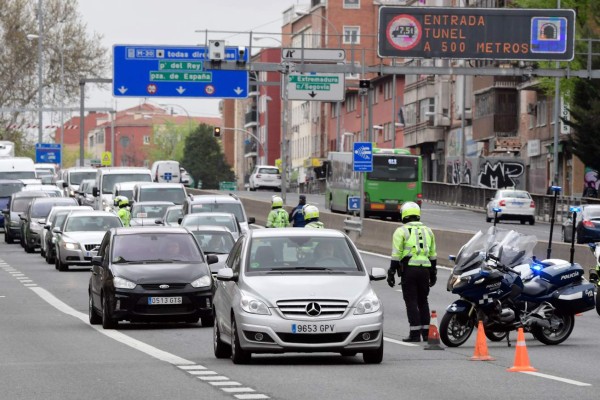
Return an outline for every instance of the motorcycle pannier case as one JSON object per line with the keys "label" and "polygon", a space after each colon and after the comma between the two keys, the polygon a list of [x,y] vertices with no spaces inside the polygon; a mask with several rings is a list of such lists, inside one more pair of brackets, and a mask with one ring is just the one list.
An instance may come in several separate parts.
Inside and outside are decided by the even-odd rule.
{"label": "motorcycle pannier case", "polygon": [[585,283],[577,285],[561,288],[554,292],[552,304],[559,310],[575,314],[584,312],[595,308],[595,297],[594,285],[590,283]]}

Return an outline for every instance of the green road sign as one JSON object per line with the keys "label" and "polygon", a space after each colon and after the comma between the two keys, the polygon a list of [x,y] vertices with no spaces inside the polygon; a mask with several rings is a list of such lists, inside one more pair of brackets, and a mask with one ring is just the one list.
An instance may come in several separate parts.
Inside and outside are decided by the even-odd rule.
{"label": "green road sign", "polygon": [[290,83],[316,84],[338,84],[340,80],[339,76],[311,75],[290,75],[289,80]]}
{"label": "green road sign", "polygon": [[336,101],[343,101],[345,92],[344,90],[345,78],[344,74],[338,73],[314,73],[309,75],[297,73],[290,73],[287,81],[288,97],[289,100]]}
{"label": "green road sign", "polygon": [[212,72],[176,72],[154,71],[150,71],[150,81],[157,82],[212,82]]}
{"label": "green road sign", "polygon": [[219,183],[219,190],[225,190],[234,191],[237,189],[237,185],[236,182],[228,182],[224,181]]}
{"label": "green road sign", "polygon": [[199,72],[203,71],[203,62],[176,61],[159,61],[159,70],[171,70],[180,71]]}

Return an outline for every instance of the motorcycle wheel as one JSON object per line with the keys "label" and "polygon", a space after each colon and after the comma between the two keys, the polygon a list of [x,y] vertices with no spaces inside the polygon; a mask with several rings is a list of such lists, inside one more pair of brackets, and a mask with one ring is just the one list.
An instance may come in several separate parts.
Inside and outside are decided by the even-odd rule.
{"label": "motorcycle wheel", "polygon": [[490,341],[495,342],[499,342],[505,339],[508,334],[508,332],[496,332],[485,330],[485,335]]}
{"label": "motorcycle wheel", "polygon": [[599,289],[598,287],[599,292],[597,292],[596,297],[596,310],[598,314],[599,316],[600,314],[600,300],[599,296],[600,296],[598,293],[600,293],[600,286],[599,284]]}
{"label": "motorcycle wheel", "polygon": [[440,328],[440,338],[445,345],[449,347],[459,347],[467,341],[474,329],[474,322],[473,318],[470,318],[467,313],[445,313],[441,321]]}
{"label": "motorcycle wheel", "polygon": [[538,341],[547,345],[557,345],[565,341],[573,331],[575,319],[573,314],[556,313],[550,319],[551,324],[554,323],[558,323],[558,328],[554,330],[550,328],[545,328],[538,326],[531,327],[531,332]]}

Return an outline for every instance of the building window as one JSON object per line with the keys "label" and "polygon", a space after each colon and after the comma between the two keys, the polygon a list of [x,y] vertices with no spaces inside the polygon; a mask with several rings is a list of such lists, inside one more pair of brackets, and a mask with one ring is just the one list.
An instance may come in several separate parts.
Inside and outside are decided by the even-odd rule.
{"label": "building window", "polygon": [[104,132],[99,132],[97,135],[96,141],[97,139],[97,144],[103,144],[104,142]]}
{"label": "building window", "polygon": [[345,101],[346,108],[346,112],[351,112],[356,111],[357,104],[357,96],[354,94],[346,97],[346,103]]}
{"label": "building window", "polygon": [[430,113],[434,113],[435,111],[435,102],[434,98],[428,98],[426,99],[420,100],[419,105],[419,112],[420,110],[419,118],[419,122],[424,122],[428,120],[433,120],[433,116],[431,115],[427,115],[428,111]]}
{"label": "building window", "polygon": [[537,116],[536,125],[537,127],[546,126],[547,122],[547,104],[546,100],[542,100],[544,101],[539,101],[537,104]]}
{"label": "building window", "polygon": [[356,9],[360,8],[360,0],[344,0],[343,7],[343,8],[348,9]]}
{"label": "building window", "polygon": [[416,103],[410,103],[412,104],[407,104],[405,108],[405,123],[407,126],[411,126],[416,124],[417,123],[416,116]]}
{"label": "building window", "polygon": [[360,44],[360,26],[344,26],[343,29],[343,44]]}
{"label": "building window", "polygon": [[379,98],[379,93],[378,86],[375,86],[373,92],[372,90],[373,94],[372,100],[373,98],[373,104],[378,104]]}
{"label": "building window", "polygon": [[384,100],[389,100],[392,98],[393,94],[393,88],[392,81],[387,81],[389,82],[385,82],[383,86],[384,92]]}
{"label": "building window", "polygon": [[148,135],[144,135],[143,140],[143,144],[146,145],[150,144],[150,136]]}

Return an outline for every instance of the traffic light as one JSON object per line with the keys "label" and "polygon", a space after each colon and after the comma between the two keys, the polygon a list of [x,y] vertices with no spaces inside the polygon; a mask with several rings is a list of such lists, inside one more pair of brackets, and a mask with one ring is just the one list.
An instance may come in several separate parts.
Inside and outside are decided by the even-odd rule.
{"label": "traffic light", "polygon": [[221,127],[213,127],[213,136],[216,138],[220,138],[221,136]]}

